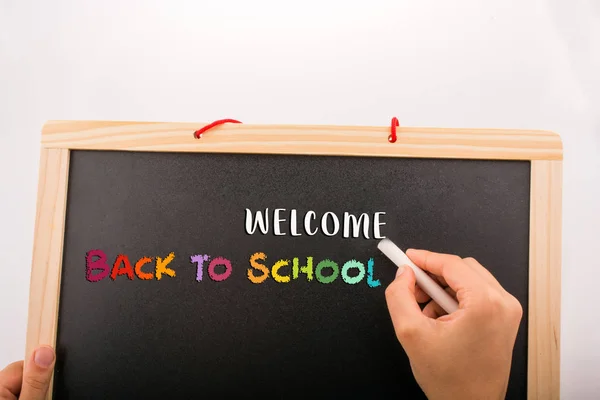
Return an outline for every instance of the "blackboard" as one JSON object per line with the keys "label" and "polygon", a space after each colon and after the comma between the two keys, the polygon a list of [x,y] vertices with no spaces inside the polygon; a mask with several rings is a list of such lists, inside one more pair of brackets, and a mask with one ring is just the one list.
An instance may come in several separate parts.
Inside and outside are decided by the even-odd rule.
{"label": "blackboard", "polygon": [[[396,270],[376,249],[377,239],[361,237],[327,236],[321,231],[309,237],[300,226],[300,236],[291,236],[289,225],[283,224],[285,235],[245,232],[245,210],[286,209],[281,215],[289,221],[290,210],[296,210],[299,222],[307,211],[314,211],[318,222],[323,213],[381,214],[381,233],[404,248],[413,247],[474,257],[489,269],[509,292],[519,299],[525,311],[516,342],[507,399],[527,398],[531,162],[524,160],[486,160],[298,155],[73,150],[70,155],[63,254],[57,325],[57,364],[54,380],[54,397],[58,399],[269,398],[425,398],[412,377],[408,361],[395,336],[385,303],[384,292]],[[298,257],[303,266],[310,255],[314,266],[325,258],[341,265],[354,258],[366,266],[372,258],[372,275],[355,284],[347,284],[340,275],[332,283],[306,280],[306,273],[288,282],[276,282],[271,276],[261,284],[252,283],[247,276],[251,254],[264,251],[268,268],[279,259]],[[145,256],[153,259],[143,270],[152,272],[155,258],[175,254],[168,266],[176,272],[174,278],[164,274],[160,280],[129,279],[126,274],[93,282],[86,280],[86,254],[95,249],[104,251],[110,266],[121,253],[133,263]],[[202,282],[191,256],[201,254],[224,257],[231,261],[230,275],[222,281],[212,280],[204,267]],[[290,274],[290,265],[280,269],[282,275]],[[212,272],[222,277],[224,268]]]}

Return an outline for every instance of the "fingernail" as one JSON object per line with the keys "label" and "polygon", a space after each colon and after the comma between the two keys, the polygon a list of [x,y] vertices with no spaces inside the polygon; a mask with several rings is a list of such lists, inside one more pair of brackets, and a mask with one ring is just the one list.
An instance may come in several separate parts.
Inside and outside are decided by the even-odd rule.
{"label": "fingernail", "polygon": [[399,266],[396,273],[396,277],[400,276],[404,271],[405,267],[403,266]]}
{"label": "fingernail", "polygon": [[34,357],[34,361],[36,365],[43,368],[47,368],[51,366],[54,360],[54,351],[47,347],[41,347],[35,351]]}

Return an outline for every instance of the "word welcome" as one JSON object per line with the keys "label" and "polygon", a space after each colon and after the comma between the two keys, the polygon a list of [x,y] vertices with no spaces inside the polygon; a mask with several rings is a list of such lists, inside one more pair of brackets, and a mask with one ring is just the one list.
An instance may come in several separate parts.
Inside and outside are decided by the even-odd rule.
{"label": "word welcome", "polygon": [[303,231],[299,231],[297,209],[292,209],[289,213],[289,220],[282,217],[282,213],[286,213],[286,209],[278,208],[272,211],[272,224],[270,224],[269,211],[267,207],[264,212],[260,211],[253,212],[249,209],[245,209],[245,230],[248,235],[253,235],[258,228],[263,235],[268,234],[272,226],[274,236],[283,236],[287,234],[283,229],[285,221],[289,221],[287,231],[292,236],[301,236],[303,233],[309,236],[314,236],[320,231],[326,236],[334,236],[341,233],[344,238],[354,237],[355,238],[360,237],[361,231],[364,238],[369,239],[372,230],[372,237],[375,239],[383,239],[380,227],[386,223],[380,221],[385,212],[375,212],[371,219],[368,213],[363,213],[358,217],[345,211],[342,218],[332,212],[327,212],[322,215],[317,223],[317,215],[315,211],[310,211],[306,212],[300,225],[303,227]]}
{"label": "word welcome", "polygon": [[[298,257],[277,260],[269,267],[266,262],[268,256],[263,252],[256,252],[249,257],[249,268],[245,270],[247,279],[254,284],[260,284],[271,278],[278,283],[287,283],[299,279],[301,275],[309,282],[314,280],[323,284],[330,284],[340,277],[343,282],[350,285],[356,285],[365,279],[368,286],[372,288],[380,286],[380,281],[374,278],[374,258],[369,258],[367,265],[355,259],[339,264],[330,259],[324,259],[315,264],[314,257],[309,256],[302,260]],[[112,264],[108,264],[108,256],[100,248],[86,252],[86,279],[90,282],[98,282],[108,277],[114,281],[121,276],[125,276],[129,280],[139,279],[144,280],[161,280],[165,275],[171,278],[176,278],[176,272],[170,265],[176,255],[172,252],[166,257],[141,257],[133,263],[126,254],[119,254]],[[213,257],[207,254],[196,254],[189,257],[189,262],[195,266],[196,270],[195,280],[201,283],[205,277],[204,270],[212,281],[217,282],[226,281],[232,274],[233,268],[231,260],[221,256]]]}

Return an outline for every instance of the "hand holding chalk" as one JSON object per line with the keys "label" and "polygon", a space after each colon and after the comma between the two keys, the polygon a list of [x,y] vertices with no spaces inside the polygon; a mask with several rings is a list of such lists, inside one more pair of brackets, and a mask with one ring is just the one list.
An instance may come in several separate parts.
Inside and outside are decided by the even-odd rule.
{"label": "hand holding chalk", "polygon": [[427,274],[413,263],[400,248],[398,248],[390,239],[384,239],[378,243],[378,248],[398,267],[405,265],[409,266],[414,272],[417,284],[426,293],[441,307],[449,314],[457,310],[458,308],[458,302],[452,297],[438,284]]}
{"label": "hand holding chalk", "polygon": [[[405,256],[392,242],[386,241],[379,244],[379,248],[397,265],[408,265],[396,277],[386,290],[386,301],[397,337],[409,358],[413,374],[428,399],[502,399],[506,397],[507,386],[511,365],[513,349],[522,315],[522,309],[518,301],[503,288],[488,270],[472,258],[463,259],[454,255],[442,254],[419,250],[408,250]],[[444,278],[460,300],[460,308],[456,309],[455,300],[447,301],[446,294],[426,272]],[[417,283],[434,301],[421,310],[417,302]],[[445,316],[442,307],[451,313]]]}

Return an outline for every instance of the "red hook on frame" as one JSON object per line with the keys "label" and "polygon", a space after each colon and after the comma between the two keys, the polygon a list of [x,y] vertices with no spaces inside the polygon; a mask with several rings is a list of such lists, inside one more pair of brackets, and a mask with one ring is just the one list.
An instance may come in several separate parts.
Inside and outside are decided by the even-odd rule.
{"label": "red hook on frame", "polygon": [[227,123],[240,123],[242,122],[232,119],[222,119],[213,122],[199,129],[194,132],[194,136],[197,140],[201,138],[203,133],[210,129],[214,128],[216,126],[221,125]]}
{"label": "red hook on frame", "polygon": [[391,133],[388,138],[388,140],[391,144],[392,143],[396,142],[397,138],[397,129],[395,128],[399,127],[399,122],[397,118],[395,117],[393,117],[391,123]]}

